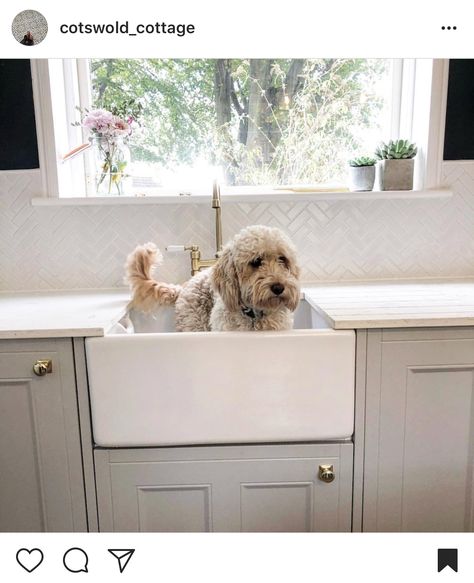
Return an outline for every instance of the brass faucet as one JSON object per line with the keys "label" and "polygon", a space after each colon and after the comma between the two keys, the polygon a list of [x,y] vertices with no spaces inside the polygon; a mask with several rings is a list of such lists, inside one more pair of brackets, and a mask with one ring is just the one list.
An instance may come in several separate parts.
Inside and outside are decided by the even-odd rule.
{"label": "brass faucet", "polygon": [[216,259],[223,248],[222,243],[222,231],[221,208],[221,203],[220,188],[217,180],[214,180],[213,185],[212,204],[212,208],[216,209],[215,227],[216,249]]}
{"label": "brass faucet", "polygon": [[215,223],[215,235],[216,249],[215,258],[211,259],[201,259],[201,252],[199,246],[193,245],[184,248],[190,252],[191,260],[191,272],[192,276],[196,275],[201,269],[211,267],[216,261],[222,250],[222,229],[221,206],[220,188],[216,179],[213,183],[212,204],[212,208],[216,210]]}
{"label": "brass faucet", "polygon": [[199,246],[195,245],[191,246],[185,247],[185,251],[186,250],[190,251],[191,263],[191,272],[192,276],[196,275],[201,269],[211,267],[216,262],[217,258],[209,259],[201,259],[201,252]]}

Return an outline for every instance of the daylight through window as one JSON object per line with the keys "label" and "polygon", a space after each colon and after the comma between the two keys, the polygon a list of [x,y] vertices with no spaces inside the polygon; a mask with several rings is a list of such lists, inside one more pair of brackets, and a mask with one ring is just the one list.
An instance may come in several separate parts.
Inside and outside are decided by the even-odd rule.
{"label": "daylight through window", "polygon": [[131,155],[130,171],[135,192],[169,187],[184,189],[205,184],[216,177],[231,186],[254,185],[293,185],[330,183],[342,184],[346,183],[347,162],[350,157],[372,154],[377,143],[388,135],[391,111],[392,80],[391,61],[382,59],[190,59],[181,60],[161,59],[132,60],[128,59],[93,59],[89,60],[91,107],[106,109],[134,121],[134,129],[129,139]]}

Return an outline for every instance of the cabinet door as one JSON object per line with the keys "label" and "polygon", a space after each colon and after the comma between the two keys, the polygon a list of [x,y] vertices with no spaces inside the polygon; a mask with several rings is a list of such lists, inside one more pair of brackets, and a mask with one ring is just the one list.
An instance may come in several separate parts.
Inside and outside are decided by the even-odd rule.
{"label": "cabinet door", "polygon": [[[100,531],[180,532],[201,531],[258,532],[350,531],[352,464],[352,444],[334,445],[282,446],[212,447],[182,450],[97,450],[96,455]],[[320,464],[333,465],[336,478],[331,484],[321,481],[318,476]]]}
{"label": "cabinet door", "polygon": [[[35,341],[0,341],[0,531],[22,532],[37,531],[87,531],[74,373],[71,340]],[[39,359],[52,359],[52,372],[44,376],[36,376],[33,372],[33,363]]]}
{"label": "cabinet door", "polygon": [[410,334],[391,331],[369,333],[366,426],[366,449],[364,477],[364,531],[472,531],[472,521],[474,418],[474,339],[466,337],[469,333],[460,331],[461,338],[456,338],[456,331],[438,331],[428,332],[414,331],[410,342]]}

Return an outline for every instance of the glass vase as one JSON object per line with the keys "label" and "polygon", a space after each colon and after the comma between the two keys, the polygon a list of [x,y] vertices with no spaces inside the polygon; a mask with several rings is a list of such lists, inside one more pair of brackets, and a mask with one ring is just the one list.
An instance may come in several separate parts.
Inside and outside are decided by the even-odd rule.
{"label": "glass vase", "polygon": [[101,195],[123,195],[130,191],[131,177],[129,173],[130,167],[130,152],[127,141],[127,137],[116,137],[94,136],[90,138],[93,154],[93,174],[92,181],[95,187],[96,194]]}

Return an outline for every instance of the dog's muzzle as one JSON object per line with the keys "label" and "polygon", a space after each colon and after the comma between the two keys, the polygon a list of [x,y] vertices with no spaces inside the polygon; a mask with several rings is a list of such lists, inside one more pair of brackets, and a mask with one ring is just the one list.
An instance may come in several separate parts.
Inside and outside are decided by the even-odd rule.
{"label": "dog's muzzle", "polygon": [[280,284],[281,283],[278,283],[271,285],[270,290],[277,296],[278,296],[282,294],[285,288],[284,285]]}

